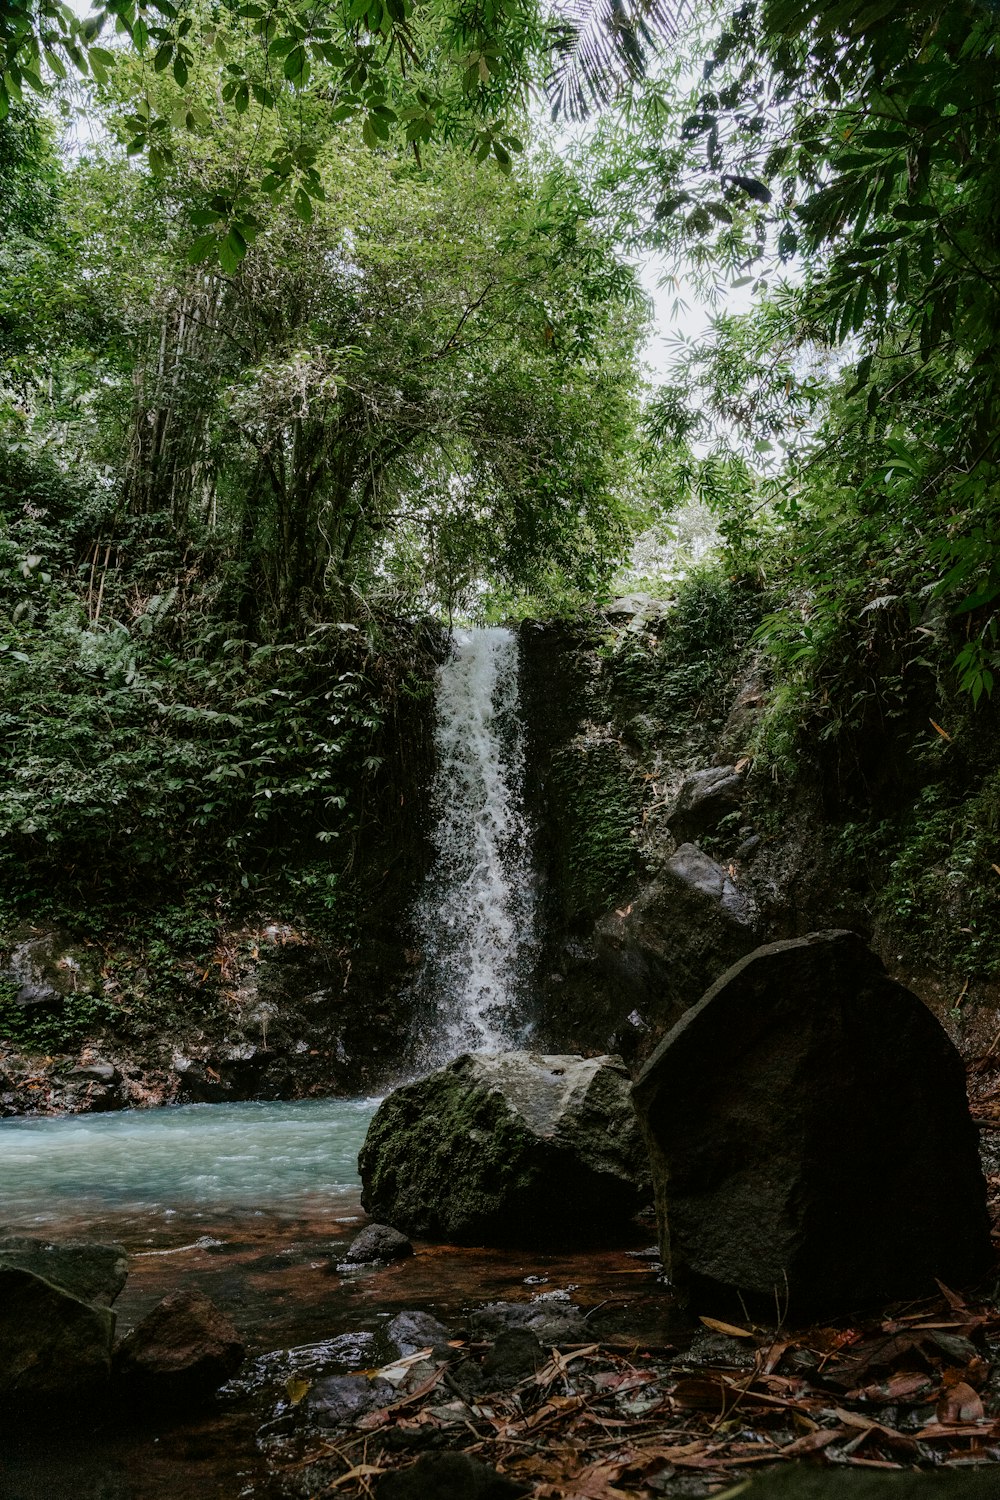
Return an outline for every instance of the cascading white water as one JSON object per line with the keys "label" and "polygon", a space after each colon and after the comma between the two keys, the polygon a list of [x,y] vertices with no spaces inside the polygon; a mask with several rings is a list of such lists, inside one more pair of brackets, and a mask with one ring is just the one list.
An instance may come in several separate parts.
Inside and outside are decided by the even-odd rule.
{"label": "cascading white water", "polygon": [[454,633],[452,653],[437,672],[435,744],[437,767],[432,793],[435,857],[414,913],[422,957],[417,987],[425,1018],[417,1063],[428,1067],[468,1050],[498,1050],[512,1045],[523,1022],[523,987],[528,977],[534,949],[534,900],[528,824],[522,802],[524,747],[519,711],[519,651],[516,636],[505,628],[490,628]]}

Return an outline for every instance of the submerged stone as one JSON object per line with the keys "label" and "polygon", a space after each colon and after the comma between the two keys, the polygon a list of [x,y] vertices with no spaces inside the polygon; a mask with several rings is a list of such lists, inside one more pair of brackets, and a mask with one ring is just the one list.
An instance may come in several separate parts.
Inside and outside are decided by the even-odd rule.
{"label": "submerged stone", "polygon": [[675,1277],[690,1278],[702,1305],[714,1299],[705,1282],[802,1310],[848,1310],[871,1299],[904,1296],[933,1289],[933,1277],[958,1285],[987,1270],[992,1260],[976,1133],[969,1114],[962,1061],[938,1022],[915,996],[891,978],[857,935],[837,930],[761,947],[733,966],[675,1026],[646,1064],[633,1091],[650,1147],[665,1264]]}
{"label": "submerged stone", "polygon": [[629,1095],[627,1072],[617,1057],[585,1058],[522,1052],[465,1054],[445,1068],[394,1092],[382,1103],[373,1120],[359,1158],[363,1205],[371,1215],[409,1234],[463,1243],[506,1244],[572,1244],[616,1237],[649,1194],[648,1163]]}

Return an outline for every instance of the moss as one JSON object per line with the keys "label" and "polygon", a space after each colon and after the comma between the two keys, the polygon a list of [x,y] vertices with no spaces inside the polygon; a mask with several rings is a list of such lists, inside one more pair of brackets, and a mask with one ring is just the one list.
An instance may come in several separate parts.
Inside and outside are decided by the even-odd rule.
{"label": "moss", "polygon": [[550,782],[558,804],[556,819],[563,871],[564,907],[571,914],[602,910],[635,875],[636,867],[636,831],[640,814],[641,790],[636,786],[619,745],[613,739],[572,743],[553,757]]}

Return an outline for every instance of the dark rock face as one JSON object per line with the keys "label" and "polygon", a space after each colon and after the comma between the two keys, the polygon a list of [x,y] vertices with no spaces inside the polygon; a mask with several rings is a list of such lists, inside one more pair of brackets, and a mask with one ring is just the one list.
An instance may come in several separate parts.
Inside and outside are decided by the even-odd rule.
{"label": "dark rock face", "polygon": [[360,1264],[399,1259],[413,1254],[413,1247],[409,1239],[398,1231],[384,1224],[373,1223],[366,1226],[351,1244],[344,1258],[346,1262]]}
{"label": "dark rock face", "polygon": [[627,1075],[619,1059],[513,1053],[463,1055],[447,1067],[390,1094],[376,1113],[359,1157],[365,1209],[375,1217],[419,1237],[488,1244],[573,1244],[620,1233],[649,1192],[644,1150],[629,1096]]}
{"label": "dark rock face", "polygon": [[246,1351],[234,1327],[209,1299],[196,1292],[178,1292],[166,1298],[122,1341],[115,1353],[115,1372],[126,1392],[137,1397],[174,1402],[198,1401],[210,1395],[240,1368]]}
{"label": "dark rock face", "polygon": [[671,1024],[693,1005],[723,970],[753,949],[759,941],[753,909],[727,870],[693,844],[684,844],[668,859],[658,877],[643,888],[630,904],[603,917],[596,927],[596,961],[620,1008],[628,1014],[669,1018]]}
{"label": "dark rock face", "polygon": [[834,931],[761,947],[727,972],[664,1039],[635,1084],[634,1097],[651,1149],[665,1264],[674,1274],[695,1278],[695,1295],[705,1299],[701,1281],[805,1310],[850,1309],[870,1299],[922,1293],[936,1277],[960,1285],[991,1265],[984,1185],[960,1058],[940,1026],[915,996],[893,981],[855,933]]}
{"label": "dark rock face", "polygon": [[93,951],[75,943],[67,933],[59,929],[26,928],[18,935],[3,974],[18,985],[14,998],[24,1008],[55,1005],[73,994],[95,992],[100,990],[99,964]]}
{"label": "dark rock face", "polygon": [[742,800],[743,782],[741,774],[731,765],[719,765],[695,772],[683,782],[673,807],[667,815],[667,820],[675,837],[679,839],[689,839],[717,825],[721,818],[738,809]]}
{"label": "dark rock face", "polygon": [[109,1307],[126,1282],[127,1260],[121,1247],[78,1241],[55,1242],[11,1236],[0,1239],[0,1398],[15,1402],[34,1402],[74,1394],[82,1399],[100,1393],[110,1376],[115,1315]]}

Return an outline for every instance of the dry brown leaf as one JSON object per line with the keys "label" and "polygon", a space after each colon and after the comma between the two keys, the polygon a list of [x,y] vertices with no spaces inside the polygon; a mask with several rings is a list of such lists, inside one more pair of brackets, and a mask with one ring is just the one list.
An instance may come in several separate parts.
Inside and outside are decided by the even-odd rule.
{"label": "dry brown leaf", "polygon": [[329,1488],[334,1490],[341,1488],[345,1485],[359,1479],[375,1476],[388,1472],[385,1468],[375,1465],[364,1463],[355,1467],[334,1481]]}
{"label": "dry brown leaf", "polygon": [[820,1450],[845,1436],[846,1427],[819,1429],[808,1434],[781,1448],[780,1453],[783,1458],[794,1458]]}
{"label": "dry brown leaf", "polygon": [[703,1315],[699,1319],[705,1326],[714,1331],[737,1338],[755,1339],[754,1332],[738,1326]]}
{"label": "dry brown leaf", "polygon": [[944,1425],[980,1421],[984,1418],[985,1412],[982,1400],[974,1389],[964,1381],[959,1380],[943,1391],[938,1401],[936,1410],[939,1423]]}

